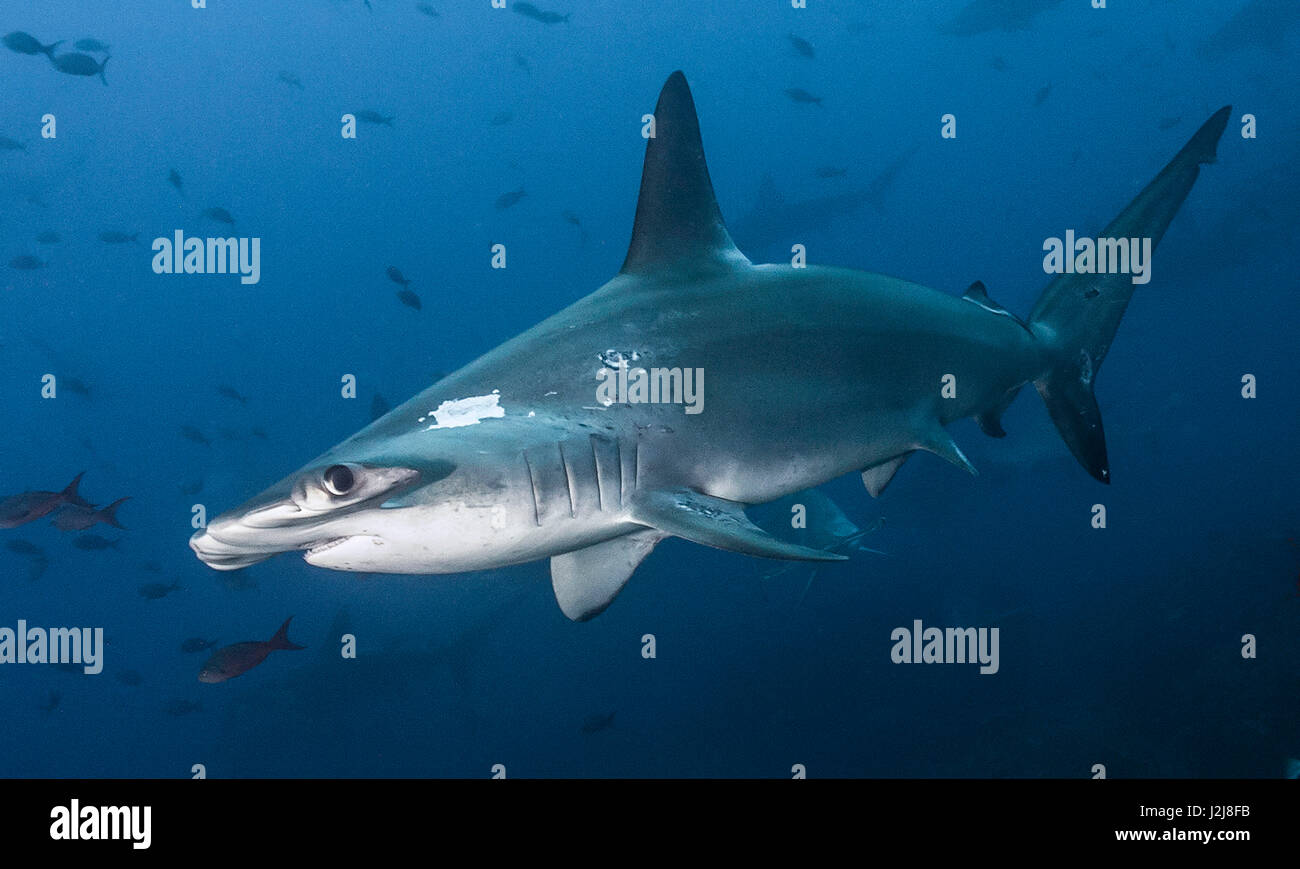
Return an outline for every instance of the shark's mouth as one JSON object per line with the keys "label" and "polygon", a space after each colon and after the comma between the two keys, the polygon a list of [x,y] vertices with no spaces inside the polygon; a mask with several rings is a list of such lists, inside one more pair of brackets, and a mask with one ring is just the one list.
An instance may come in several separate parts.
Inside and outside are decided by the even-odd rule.
{"label": "shark's mouth", "polygon": [[351,539],[348,535],[329,539],[323,542],[307,547],[303,558],[308,559],[313,556],[317,555],[342,544]]}

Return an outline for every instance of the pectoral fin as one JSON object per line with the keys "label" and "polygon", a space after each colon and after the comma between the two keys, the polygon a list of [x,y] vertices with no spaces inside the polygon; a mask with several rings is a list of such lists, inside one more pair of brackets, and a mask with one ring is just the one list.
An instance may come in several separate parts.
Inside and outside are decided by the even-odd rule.
{"label": "pectoral fin", "polygon": [[742,504],[713,497],[689,490],[643,492],[634,500],[632,514],[636,521],[668,534],[708,546],[755,556],[791,560],[830,561],[846,560],[845,556],[781,541],[754,525],[744,514]]}
{"label": "pectoral fin", "polygon": [[666,534],[654,529],[647,529],[577,550],[551,557],[551,570],[553,589],[560,608],[567,617],[575,621],[586,621],[603,612],[622,589],[636,568]]}

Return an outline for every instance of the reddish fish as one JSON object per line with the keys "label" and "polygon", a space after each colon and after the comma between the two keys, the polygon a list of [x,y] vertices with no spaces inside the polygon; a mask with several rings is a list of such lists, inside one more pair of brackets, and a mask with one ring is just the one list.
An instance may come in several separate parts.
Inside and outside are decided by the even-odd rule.
{"label": "reddish fish", "polygon": [[88,529],[99,523],[108,524],[116,528],[125,529],[118,521],[115,514],[117,508],[126,501],[131,500],[129,496],[120,499],[101,509],[72,504],[65,507],[57,513],[51,524],[63,531],[80,531]]}
{"label": "reddish fish", "polygon": [[274,650],[299,650],[305,647],[291,642],[287,636],[287,629],[292,618],[290,616],[269,641],[245,641],[221,648],[206,662],[198,676],[199,681],[207,683],[219,683],[241,675],[261,663]]}
{"label": "reddish fish", "polygon": [[31,491],[7,497],[0,501],[0,529],[13,528],[42,518],[55,510],[65,506],[94,507],[78,495],[77,488],[85,472],[79,474],[62,492]]}

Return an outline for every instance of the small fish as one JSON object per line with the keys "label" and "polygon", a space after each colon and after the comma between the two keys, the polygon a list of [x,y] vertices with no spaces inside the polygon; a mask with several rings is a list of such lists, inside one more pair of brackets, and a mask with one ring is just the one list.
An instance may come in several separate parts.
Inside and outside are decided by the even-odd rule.
{"label": "small fish", "polygon": [[438,11],[428,3],[418,3],[416,6],[417,11],[431,18],[437,18],[441,17]]}
{"label": "small fish", "polygon": [[516,66],[523,70],[528,74],[531,75],[531,66],[526,57],[516,52],[513,56]]}
{"label": "small fish", "polygon": [[1002,72],[1006,71],[1008,67],[1007,63],[1001,55],[992,57],[989,63],[990,67],[997,71]]}
{"label": "small fish", "polygon": [[1182,118],[1180,116],[1176,117],[1166,117],[1161,119],[1158,124],[1159,129],[1163,131],[1171,129],[1177,126],[1181,123]]}
{"label": "small fish", "polygon": [[41,547],[24,540],[16,539],[6,543],[6,549],[11,552],[28,557],[41,558],[45,557],[45,550]]}
{"label": "small fish", "polygon": [[396,116],[385,116],[372,110],[362,110],[354,113],[357,120],[367,123],[392,127]]}
{"label": "small fish", "polygon": [[253,436],[263,440],[268,440],[268,435],[261,427],[255,427],[250,430],[250,432]]}
{"label": "small fish", "polygon": [[181,196],[185,196],[185,192],[183,188],[183,181],[181,176],[175,168],[171,168],[169,171],[168,178],[169,183],[183,195]]}
{"label": "small fish", "polygon": [[422,310],[422,304],[418,295],[408,289],[404,289],[395,293],[403,304],[416,310]]}
{"label": "small fish", "polygon": [[42,268],[48,266],[49,263],[31,255],[19,255],[9,261],[10,267],[17,270],[33,270]]}
{"label": "small fish", "polygon": [[488,123],[492,126],[502,126],[510,123],[513,119],[513,114],[509,111],[502,111],[494,115]]}
{"label": "small fish", "polygon": [[581,227],[582,225],[580,218],[573,211],[566,210],[561,213],[561,217],[567,222],[576,227]]}
{"label": "small fish", "polygon": [[288,71],[279,71],[277,79],[281,82],[301,90],[305,89],[300,79],[295,73]]}
{"label": "small fish", "polygon": [[815,104],[819,106],[822,104],[822,98],[816,96],[801,88],[788,88],[785,92],[788,97],[794,102],[808,104]]}
{"label": "small fish", "polygon": [[815,55],[814,47],[806,40],[790,32],[787,37],[789,41],[797,53],[806,58],[813,59]]}
{"label": "small fish", "polygon": [[49,45],[42,45],[36,38],[25,32],[18,31],[7,34],[2,40],[4,45],[17,53],[32,55],[43,53],[52,59],[54,48],[63,43],[63,39]]}
{"label": "small fish", "polygon": [[57,232],[50,230],[42,232],[36,236],[36,241],[41,244],[56,244],[61,242],[61,236]]}
{"label": "small fish", "polygon": [[194,637],[183,641],[180,648],[183,653],[196,653],[214,647],[218,641],[214,640],[207,640],[202,638]]}
{"label": "small fish", "polygon": [[219,683],[239,676],[263,662],[270,653],[277,650],[300,650],[306,647],[291,642],[287,636],[287,629],[292,619],[291,615],[268,641],[247,641],[224,647],[212,655],[202,668],[198,676],[198,681],[206,683]]}
{"label": "small fish", "polygon": [[391,409],[387,401],[380,394],[376,393],[372,400],[370,411],[372,421],[376,420],[387,414]]}
{"label": "small fish", "polygon": [[92,394],[89,386],[79,379],[72,376],[64,376],[60,382],[64,390],[89,398]]}
{"label": "small fish", "polygon": [[73,505],[88,507],[93,506],[79,496],[77,489],[85,472],[81,472],[62,492],[30,491],[0,499],[0,529],[17,527],[39,519],[64,506]]}
{"label": "small fish", "polygon": [[131,669],[123,669],[114,673],[115,677],[121,684],[134,687],[139,685],[143,682],[143,677],[138,671]]}
{"label": "small fish", "polygon": [[1041,106],[1048,98],[1052,89],[1052,85],[1048,84],[1037,91],[1032,104],[1036,107]]}
{"label": "small fish", "polygon": [[98,75],[105,86],[108,85],[104,74],[106,65],[110,57],[106,55],[103,61],[99,62],[89,55],[82,53],[69,53],[50,58],[56,69],[67,74],[82,76],[93,76]]}
{"label": "small fish", "polygon": [[187,715],[202,709],[202,703],[191,701],[187,699],[172,699],[163,707],[167,714],[178,717]]}
{"label": "small fish", "polygon": [[613,724],[616,712],[611,712],[605,715],[594,715],[587,718],[582,725],[582,733],[590,735],[611,728]]}
{"label": "small fish", "polygon": [[196,480],[185,483],[180,486],[180,490],[183,495],[190,496],[198,494],[203,490],[204,484],[203,477]]}
{"label": "small fish", "polygon": [[99,234],[99,240],[109,244],[117,244],[134,243],[139,244],[139,233],[129,234],[121,231],[113,230],[107,230]]}
{"label": "small fish", "polygon": [[504,210],[515,205],[528,195],[522,186],[519,190],[506,193],[497,198],[495,206],[497,210]]}
{"label": "small fish", "polygon": [[232,387],[228,385],[223,384],[216,387],[217,391],[221,396],[238,402],[242,404],[247,404],[247,398]]}
{"label": "small fish", "polygon": [[818,178],[825,179],[847,176],[848,169],[842,167],[824,166],[818,168],[814,171],[814,175]]}
{"label": "small fish", "polygon": [[236,221],[227,209],[213,206],[206,209],[202,212],[200,216],[218,222],[234,226]]}
{"label": "small fish", "polygon": [[570,14],[561,15],[557,13],[540,9],[532,3],[526,2],[515,2],[512,7],[514,11],[524,16],[545,24],[563,23],[569,20]]}
{"label": "small fish", "polygon": [[211,442],[202,432],[192,425],[185,425],[180,428],[180,432],[183,437],[193,442],[207,446],[211,446]]}
{"label": "small fish", "polygon": [[4,136],[0,136],[0,150],[18,150],[27,151],[25,144],[11,138]]}
{"label": "small fish", "polygon": [[147,583],[139,586],[138,591],[139,595],[149,600],[158,600],[164,598],[172,592],[182,590],[178,583],[167,584],[161,583]]}
{"label": "small fish", "polygon": [[125,526],[121,525],[117,519],[115,511],[131,497],[127,496],[117,500],[102,509],[97,509],[75,505],[66,506],[56,514],[52,524],[57,528],[64,531],[83,531],[101,523],[125,530]]}
{"label": "small fish", "polygon": [[120,540],[110,540],[95,534],[88,534],[77,537],[73,542],[73,546],[78,549],[85,551],[100,551],[112,548],[115,549],[119,546]]}
{"label": "small fish", "polygon": [[82,52],[104,53],[108,53],[111,47],[94,38],[78,40],[73,46]]}
{"label": "small fish", "polygon": [[43,712],[47,713],[51,712],[60,705],[62,697],[60,692],[56,690],[49,690],[44,701],[40,703],[38,708]]}
{"label": "small fish", "polygon": [[406,279],[400,270],[394,266],[388,266],[386,272],[387,276],[391,281],[404,287],[408,287],[411,281]]}

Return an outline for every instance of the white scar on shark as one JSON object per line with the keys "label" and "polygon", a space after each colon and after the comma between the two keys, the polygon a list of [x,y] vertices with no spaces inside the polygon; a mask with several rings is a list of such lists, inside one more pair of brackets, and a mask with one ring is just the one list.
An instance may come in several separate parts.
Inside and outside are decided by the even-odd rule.
{"label": "white scar on shark", "polygon": [[[750,520],[745,510],[858,472],[871,497],[880,496],[910,456],[928,452],[972,473],[975,469],[945,427],[969,417],[990,437],[1004,437],[1000,417],[1024,386],[1033,384],[1070,451],[1093,478],[1109,484],[1110,469],[1094,385],[1136,285],[1124,274],[1057,274],[1024,320],[993,301],[980,281],[958,296],[881,274],[820,265],[754,264],[734,245],[713,193],[694,103],[684,76],[677,71],[665,83],[654,112],[656,136],[647,140],[631,241],[622,268],[607,284],[433,385],[195,534],[190,544],[201,561],[229,571],[296,550],[317,567],[369,573],[466,574],[549,558],[553,592],[566,617],[586,621],[607,608],[657,543],[669,536],[746,555],[810,562],[844,560],[840,551],[776,537]],[[1106,237],[1150,239],[1154,250],[1206,163],[1213,163],[1232,108],[1215,113],[1104,231]],[[679,359],[710,375],[709,413],[687,414],[676,404],[640,402],[593,406],[592,347],[607,368],[623,360],[649,366]]]}

